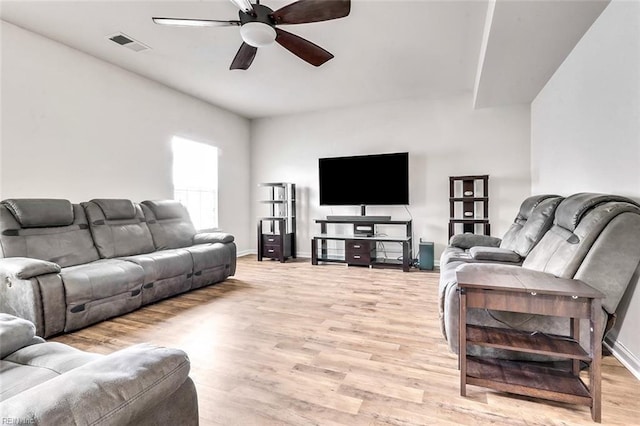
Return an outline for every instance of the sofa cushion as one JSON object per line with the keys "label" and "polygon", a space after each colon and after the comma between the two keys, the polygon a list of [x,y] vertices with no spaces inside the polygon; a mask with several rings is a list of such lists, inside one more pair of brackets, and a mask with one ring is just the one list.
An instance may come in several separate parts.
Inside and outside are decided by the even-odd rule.
{"label": "sofa cushion", "polygon": [[95,244],[102,258],[111,258],[141,254],[152,252],[155,248],[152,237],[140,207],[128,200],[114,199],[98,199],[81,204],[85,209]]}
{"label": "sofa cushion", "polygon": [[132,201],[125,199],[93,199],[91,201],[99,206],[107,220],[115,220],[132,219],[136,217],[136,207]]}
{"label": "sofa cushion", "polygon": [[[531,197],[525,201],[528,201],[534,198],[537,202],[531,205],[530,209],[527,213],[526,220],[520,220],[524,217],[522,209],[515,222],[510,229],[505,235],[500,246],[501,248],[511,250],[524,258],[542,238],[546,232],[550,229],[553,224],[556,210],[563,198],[558,196],[545,195],[543,196]],[[524,202],[523,206],[528,203]],[[517,227],[517,232],[511,232],[516,230]]]}
{"label": "sofa cushion", "polygon": [[23,228],[44,227],[69,226],[74,222],[74,214],[72,205],[68,200],[58,199],[7,199],[2,202],[13,215]]}
{"label": "sofa cushion", "polygon": [[[155,246],[158,250],[181,248],[193,245],[193,238],[196,233],[195,229],[184,206],[175,200],[151,201],[147,200],[142,202],[142,208],[152,235]],[[155,215],[157,211],[160,216]]]}
{"label": "sofa cushion", "polygon": [[185,217],[185,213],[186,211],[184,207],[180,202],[173,200],[148,200],[143,202],[146,205],[152,210],[157,220],[173,219]]}
{"label": "sofa cushion", "polygon": [[146,254],[120,258],[123,260],[129,261],[141,266],[145,273],[145,277],[142,292],[142,304],[146,304],[187,291],[191,288],[192,281],[193,261],[190,253],[183,249],[175,249],[171,250],[164,250]]}
{"label": "sofa cushion", "polygon": [[[21,393],[31,388],[58,376],[59,374],[47,369],[23,365],[13,362],[3,360],[0,360],[0,375],[2,379],[2,386],[0,386],[0,401],[3,401]],[[0,413],[4,414],[4,409],[0,406]]]}
{"label": "sofa cushion", "polygon": [[[72,224],[64,226],[60,225],[47,227],[24,227],[11,212],[6,202],[1,202],[0,207],[0,257],[24,257],[38,259],[55,263],[63,267],[87,263],[99,258],[98,253],[91,235],[84,210],[78,205],[72,205],[73,213]],[[46,208],[48,203],[29,203],[30,209],[35,210],[36,206]]]}
{"label": "sofa cushion", "polygon": [[193,270],[193,262],[189,252],[183,249],[175,249],[173,250],[165,250],[139,255],[124,257],[118,259],[129,261],[141,266],[145,272],[145,284],[154,282],[162,279],[184,275],[191,274]]}
{"label": "sofa cushion", "polygon": [[144,271],[142,267],[133,263],[116,259],[103,259],[87,264],[64,268],[60,274],[63,280],[65,292],[66,306],[66,320],[65,331],[70,331],[115,316],[134,310],[141,306],[141,289],[144,279]]}
{"label": "sofa cushion", "polygon": [[2,386],[0,392],[0,400],[5,400],[35,386],[101,357],[101,355],[84,352],[66,345],[55,342],[46,342],[25,347],[2,359],[2,367],[0,373],[2,377]]}

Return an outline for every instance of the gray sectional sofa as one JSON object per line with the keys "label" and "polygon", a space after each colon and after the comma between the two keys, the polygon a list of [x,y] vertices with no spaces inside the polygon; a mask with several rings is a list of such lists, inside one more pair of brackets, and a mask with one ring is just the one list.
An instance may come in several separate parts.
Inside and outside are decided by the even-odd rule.
{"label": "gray sectional sofa", "polygon": [[41,338],[35,336],[35,326],[28,321],[6,314],[0,314],[0,408],[1,424],[44,425],[111,425],[115,426],[134,425],[179,425],[190,426],[198,424],[198,407],[196,390],[193,382],[188,376],[191,364],[184,351],[145,344],[136,345],[106,356],[84,352],[56,342],[46,342]]}
{"label": "gray sectional sofa", "polygon": [[236,272],[236,247],[232,235],[219,232],[197,234],[183,205],[173,200],[134,202],[122,199],[96,199],[80,204],[58,199],[11,199],[0,202],[0,311],[24,318],[35,324],[37,336],[46,337],[78,329],[114,316],[130,312],[142,306],[170,296],[224,280]]}
{"label": "gray sectional sofa", "polygon": [[[602,304],[604,312],[603,320],[613,320],[616,309],[628,286],[640,270],[640,205],[627,198],[613,195],[585,193],[578,193],[563,199],[555,211],[553,225],[546,231],[524,259],[521,266],[496,263],[474,263],[466,261],[452,261],[441,266],[439,289],[439,308],[442,331],[452,351],[458,353],[459,327],[459,300],[457,281],[457,272],[478,270],[497,275],[511,275],[516,267],[519,274],[526,274],[534,279],[549,276],[580,280],[605,294]],[[569,335],[569,320],[562,318],[504,312],[470,309],[467,313],[467,323],[497,327],[511,327],[534,332],[563,335]],[[486,356],[510,357],[514,352],[501,352],[497,350],[473,348]],[[588,331],[582,331],[581,336],[589,336]],[[582,327],[588,326],[587,321],[582,321]]]}

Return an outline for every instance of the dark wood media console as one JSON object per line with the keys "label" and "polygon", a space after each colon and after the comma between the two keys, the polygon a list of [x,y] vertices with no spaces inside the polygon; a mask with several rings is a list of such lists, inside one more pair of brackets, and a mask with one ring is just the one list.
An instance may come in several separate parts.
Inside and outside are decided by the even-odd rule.
{"label": "dark wood media console", "polygon": [[[345,263],[349,265],[366,266],[390,266],[401,267],[406,272],[410,271],[412,252],[412,220],[393,220],[370,218],[365,216],[361,219],[348,218],[317,219],[315,222],[321,225],[321,233],[313,237],[311,241],[312,264],[316,265],[320,262],[332,262]],[[376,247],[378,242],[393,242],[402,244],[402,260],[392,260],[378,261]],[[384,236],[376,233],[376,225],[397,225],[405,227],[405,235],[396,237]],[[352,224],[354,230],[353,234],[345,235],[331,234],[327,233],[327,224]],[[327,241],[338,241],[344,241],[345,249],[343,256],[329,256]]]}

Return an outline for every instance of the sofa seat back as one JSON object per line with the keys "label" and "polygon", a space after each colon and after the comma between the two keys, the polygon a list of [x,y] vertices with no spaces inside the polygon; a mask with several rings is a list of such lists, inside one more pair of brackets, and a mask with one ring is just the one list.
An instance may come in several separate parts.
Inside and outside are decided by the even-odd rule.
{"label": "sofa seat back", "polygon": [[93,238],[101,258],[111,258],[148,253],[155,250],[151,234],[140,206],[127,199],[95,199],[81,204],[86,212]]}
{"label": "sofa seat back", "polygon": [[0,202],[0,257],[24,257],[38,259],[53,262],[63,267],[87,263],[99,259],[99,255],[92,238],[84,210],[79,206],[62,199],[9,199]]}
{"label": "sofa seat back", "polygon": [[522,265],[526,268],[546,272],[559,277],[581,279],[591,286],[603,292],[606,297],[603,301],[603,306],[607,312],[614,313],[640,261],[640,206],[629,198],[611,195],[586,193],[579,193],[565,199],[557,209],[554,225],[531,252]]}
{"label": "sofa seat back", "polygon": [[441,269],[451,262],[488,263],[503,263],[520,265],[533,248],[550,228],[553,223],[556,208],[564,198],[556,195],[543,194],[529,197],[524,200],[514,221],[501,240],[496,237],[474,234],[460,234],[454,235],[440,257],[440,265]]}
{"label": "sofa seat back", "polygon": [[551,227],[553,223],[556,209],[563,199],[562,197],[554,195],[538,195],[527,198],[521,205],[519,212],[510,228],[505,234],[500,244],[500,248],[510,250],[525,258]]}
{"label": "sofa seat back", "polygon": [[193,245],[193,237],[197,233],[191,221],[187,210],[180,202],[173,200],[155,200],[157,201],[146,200],[141,203],[156,249],[163,250],[187,247]]}

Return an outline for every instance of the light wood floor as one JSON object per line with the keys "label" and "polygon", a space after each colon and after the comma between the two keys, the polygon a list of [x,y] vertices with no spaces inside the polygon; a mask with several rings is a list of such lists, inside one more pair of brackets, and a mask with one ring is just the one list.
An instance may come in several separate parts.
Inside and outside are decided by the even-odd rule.
{"label": "light wood floor", "polygon": [[[191,375],[197,387],[202,425],[419,425],[442,424],[554,425],[592,424],[588,408],[517,397],[473,386],[468,386],[468,398],[460,397],[457,359],[448,349],[439,331],[437,308],[437,273],[409,272],[328,265],[312,266],[308,260],[281,263],[270,261],[258,262],[251,256],[239,259],[236,276],[222,283],[169,299],[121,317],[54,339],[81,349],[105,354],[144,341],[184,349],[192,361]],[[614,357],[604,358],[603,374],[603,424],[640,424],[640,384]]]}

